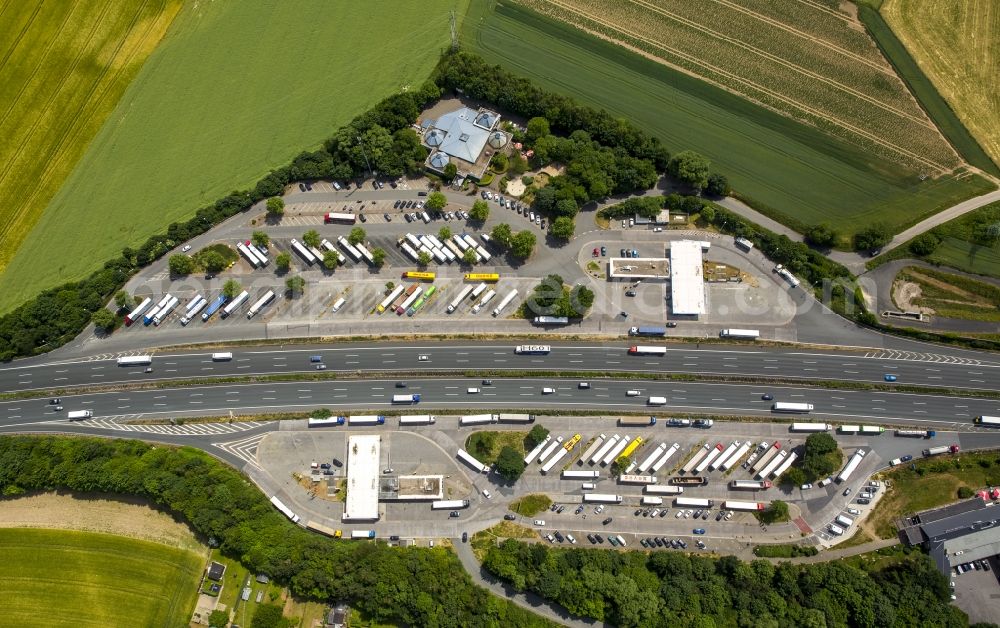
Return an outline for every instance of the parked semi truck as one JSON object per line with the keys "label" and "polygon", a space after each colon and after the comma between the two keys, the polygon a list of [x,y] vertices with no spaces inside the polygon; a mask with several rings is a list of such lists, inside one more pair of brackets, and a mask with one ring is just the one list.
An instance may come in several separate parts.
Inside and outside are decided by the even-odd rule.
{"label": "parked semi truck", "polygon": [[647,418],[620,418],[618,422],[619,426],[632,426],[636,427],[651,426],[656,424],[656,418],[651,416]]}
{"label": "parked semi truck", "polygon": [[353,415],[348,417],[348,425],[383,425],[385,422],[385,417],[382,415]]}
{"label": "parked semi truck", "polygon": [[951,445],[943,446],[938,446],[923,450],[923,456],[927,457],[949,453],[953,454],[959,452],[959,447],[956,443]]}
{"label": "parked semi truck", "polygon": [[638,336],[659,336],[661,337],[666,335],[667,331],[666,327],[660,326],[639,326],[637,327],[631,327],[629,331],[629,335]]}
{"label": "parked semi truck", "polygon": [[930,430],[900,429],[895,430],[895,435],[899,437],[924,438],[934,438],[936,435],[936,431]]}

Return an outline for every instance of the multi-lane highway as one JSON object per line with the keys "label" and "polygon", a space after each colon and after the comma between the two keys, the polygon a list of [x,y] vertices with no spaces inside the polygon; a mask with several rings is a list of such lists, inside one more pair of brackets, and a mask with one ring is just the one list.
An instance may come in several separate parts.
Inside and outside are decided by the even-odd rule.
{"label": "multi-lane highway", "polygon": [[[62,389],[195,378],[208,378],[316,372],[309,356],[320,355],[328,371],[359,373],[378,371],[427,372],[477,370],[589,371],[600,374],[635,372],[678,373],[707,376],[757,377],[787,380],[822,380],[883,383],[886,374],[896,375],[898,384],[1000,391],[1000,358],[984,353],[981,358],[958,357],[941,353],[922,353],[887,350],[831,351],[791,348],[685,344],[668,345],[664,356],[629,355],[626,343],[555,343],[549,355],[516,355],[513,343],[470,344],[455,342],[380,343],[279,347],[248,347],[233,350],[233,361],[213,361],[209,350],[154,353],[153,373],[145,373],[144,367],[118,367],[114,356],[105,355],[89,359],[19,364],[0,369],[0,392]],[[636,340],[633,344],[656,344],[654,340]]]}
{"label": "multi-lane highway", "polygon": [[[158,418],[277,412],[303,412],[319,406],[346,413],[356,409],[371,409],[384,414],[437,409],[471,409],[526,408],[585,411],[603,415],[620,411],[647,411],[651,414],[686,413],[772,416],[771,402],[760,398],[765,393],[771,393],[777,401],[807,402],[816,406],[813,414],[835,422],[864,422],[913,423],[945,429],[972,429],[972,418],[981,414],[1000,415],[1000,400],[897,392],[847,391],[823,388],[696,382],[653,382],[629,380],[594,380],[589,390],[578,390],[578,380],[534,379],[493,379],[493,386],[482,386],[479,379],[457,378],[407,380],[407,388],[396,388],[396,380],[369,380],[228,384],[131,391],[116,391],[62,396],[63,411],[55,411],[45,398],[0,402],[0,426],[8,429],[52,422],[68,423],[63,415],[70,410],[92,410],[94,417]],[[413,406],[391,404],[392,395],[400,392],[421,394],[422,402]],[[646,404],[649,396],[666,396],[666,405],[651,407]],[[542,387],[554,387],[554,394],[542,394]],[[477,394],[468,394],[469,386],[482,390]],[[627,390],[639,390],[639,396],[627,396]]]}

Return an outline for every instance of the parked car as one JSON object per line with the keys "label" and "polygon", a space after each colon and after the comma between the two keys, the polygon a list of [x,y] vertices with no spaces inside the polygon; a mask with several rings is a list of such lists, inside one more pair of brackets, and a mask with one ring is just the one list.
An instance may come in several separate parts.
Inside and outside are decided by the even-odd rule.
{"label": "parked car", "polygon": [[536,519],[532,522],[537,526],[545,526],[545,521],[540,519]]}
{"label": "parked car", "polygon": [[593,533],[589,533],[587,536],[588,540],[592,543],[590,544],[596,544],[597,540]]}
{"label": "parked car", "polygon": [[463,532],[462,535],[462,542],[464,543],[468,542],[468,534],[467,532]]}
{"label": "parked car", "polygon": [[564,542],[565,538],[564,537],[559,531],[555,531],[554,534],[556,538],[560,543]]}
{"label": "parked car", "polygon": [[633,290],[628,290],[625,292],[625,296],[630,297],[634,297],[636,296],[636,292]]}
{"label": "parked car", "polygon": [[506,513],[504,516],[504,520],[512,521],[516,520],[516,516],[515,515],[510,513]]}
{"label": "parked car", "polygon": [[810,482],[805,484],[801,485],[800,489],[803,490],[808,490],[813,488],[813,486]]}
{"label": "parked car", "polygon": [[449,514],[449,516],[453,518],[457,518],[460,517],[460,511],[451,511]]}
{"label": "parked car", "polygon": [[692,531],[696,535],[704,535],[705,533],[705,529],[701,528],[697,528]]}
{"label": "parked car", "polygon": [[491,499],[492,497],[491,492],[487,489],[482,489],[482,495],[487,499]]}
{"label": "parked car", "polygon": [[607,255],[606,248],[605,246],[601,246],[600,248],[600,252],[601,256],[605,256]]}
{"label": "parked car", "polygon": [[842,492],[842,495],[846,497],[850,495],[852,493],[852,489],[849,487]]}
{"label": "parked car", "polygon": [[613,517],[611,517],[609,516],[602,521],[602,525],[607,525],[611,523],[613,521]]}
{"label": "parked car", "polygon": [[573,513],[578,515],[582,513],[584,509],[584,507],[581,503],[580,507],[579,505]]}

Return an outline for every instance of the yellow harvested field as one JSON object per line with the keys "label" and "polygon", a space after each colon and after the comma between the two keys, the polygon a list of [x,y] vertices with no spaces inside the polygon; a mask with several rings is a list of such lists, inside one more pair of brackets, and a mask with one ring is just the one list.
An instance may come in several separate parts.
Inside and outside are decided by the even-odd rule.
{"label": "yellow harvested field", "polygon": [[83,154],[141,65],[161,40],[181,6],[183,0],[89,0],[85,2],[53,2],[42,0],[7,0],[0,4],[0,86],[0,200],[0,273],[4,269],[45,208]]}
{"label": "yellow harvested field", "polygon": [[877,157],[928,175],[948,172],[961,165],[961,159],[942,136],[854,16],[820,2],[796,0],[518,0],[522,4],[700,78],[792,118],[808,123],[858,146]]}
{"label": "yellow harvested field", "polygon": [[1000,163],[1000,4],[995,0],[886,0],[879,11],[937,89],[994,162]]}

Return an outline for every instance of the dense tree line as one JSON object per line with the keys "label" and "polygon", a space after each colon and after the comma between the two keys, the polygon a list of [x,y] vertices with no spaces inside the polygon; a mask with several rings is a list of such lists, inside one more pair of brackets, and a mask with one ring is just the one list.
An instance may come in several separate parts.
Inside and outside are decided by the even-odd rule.
{"label": "dense tree line", "polygon": [[[86,278],[49,289],[0,318],[0,361],[40,353],[59,347],[78,335],[128,278],[181,243],[205,232],[223,221],[263,200],[281,195],[286,185],[297,180],[324,178],[348,180],[366,173],[369,167],[389,176],[418,172],[427,153],[410,127],[423,108],[440,96],[440,90],[434,83],[428,82],[419,88],[390,96],[340,129],[318,151],[301,153],[288,165],[268,173],[250,190],[235,191],[196,212],[189,221],[172,223],[164,233],[151,236],[138,248],[125,247],[120,256],[105,263],[103,267]],[[107,323],[99,314],[99,322]]]}
{"label": "dense tree line", "polygon": [[453,554],[443,549],[394,548],[382,543],[338,541],[298,528],[272,507],[266,497],[242,475],[199,450],[148,444],[140,441],[40,436],[0,437],[0,493],[9,497],[28,491],[65,490],[141,496],[183,517],[204,539],[215,538],[224,554],[239,560],[254,573],[264,573],[288,587],[296,596],[322,601],[348,600],[375,622],[420,626],[550,626],[547,622],[474,585]]}
{"label": "dense tree line", "polygon": [[[443,56],[435,71],[433,79],[440,88],[452,91],[460,90],[465,95],[497,105],[500,109],[526,118],[544,117],[552,131],[567,137],[577,131],[583,131],[600,145],[614,149],[620,148],[633,157],[651,162],[659,173],[666,169],[670,155],[659,139],[648,135],[627,120],[616,118],[604,110],[598,110],[579,104],[572,98],[544,90],[525,78],[516,75],[497,65],[491,65],[478,56],[461,51]],[[537,137],[548,134],[546,129],[540,129]]]}
{"label": "dense tree line", "polygon": [[950,590],[947,582],[928,557],[916,553],[894,561],[866,563],[863,569],[841,562],[794,565],[787,563],[776,565],[762,559],[747,563],[730,556],[716,559],[673,552],[622,552],[585,549],[564,549],[509,540],[489,549],[484,562],[486,569],[521,590],[530,591],[564,606],[573,613],[624,627],[733,626],[819,628],[829,626],[912,627],[955,627],[969,625],[965,614],[949,604]]}

